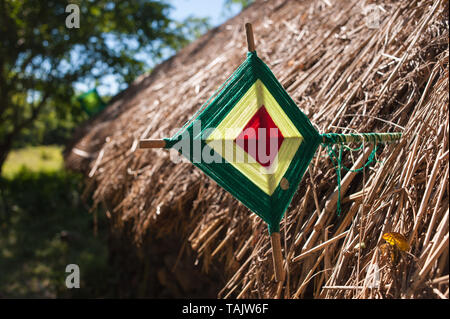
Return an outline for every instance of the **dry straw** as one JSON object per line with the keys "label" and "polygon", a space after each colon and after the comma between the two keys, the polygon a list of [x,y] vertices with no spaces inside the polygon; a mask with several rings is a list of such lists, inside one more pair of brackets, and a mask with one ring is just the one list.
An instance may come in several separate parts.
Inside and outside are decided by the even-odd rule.
{"label": "dry straw", "polygon": [[[219,297],[303,298],[448,298],[449,170],[448,1],[386,1],[379,5],[368,1],[258,1],[239,15],[213,30],[137,81],[113,100],[109,108],[79,130],[68,149],[66,160],[69,167],[80,169],[88,175],[95,205],[102,205],[110,219],[113,233],[147,265],[147,272],[137,272],[134,280],[149,286],[152,272],[165,288],[186,295],[193,292],[178,269],[186,263],[185,255],[192,255],[205,275],[221,285],[216,292]],[[269,66],[288,92],[321,132],[382,132],[403,130],[404,134],[400,143],[385,146],[377,151],[377,164],[359,173],[346,172],[342,181],[342,212],[340,218],[335,215],[337,199],[336,173],[324,149],[318,150],[281,225],[281,232],[287,272],[283,282],[274,284],[269,237],[263,223],[191,165],[171,163],[169,152],[162,150],[139,150],[139,138],[170,136],[171,128],[180,127],[209,97],[243,59],[246,49],[243,26],[248,21],[253,23],[259,55]],[[411,248],[394,261],[381,248],[383,234],[392,231],[402,233],[408,238]],[[177,238],[170,246],[174,259],[160,267],[157,252],[162,238]],[[368,144],[357,154],[344,153],[346,166],[358,168],[371,151]]]}

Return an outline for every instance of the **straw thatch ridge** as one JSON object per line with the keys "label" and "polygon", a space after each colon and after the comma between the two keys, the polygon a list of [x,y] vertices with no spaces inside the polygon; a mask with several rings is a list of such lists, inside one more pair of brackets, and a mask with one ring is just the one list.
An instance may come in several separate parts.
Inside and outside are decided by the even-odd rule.
{"label": "straw thatch ridge", "polygon": [[[323,1],[258,1],[243,12],[193,43],[115,99],[105,111],[81,130],[66,156],[67,166],[83,170],[89,177],[95,205],[101,204],[110,218],[117,239],[136,252],[136,260],[158,263],[158,255],[152,252],[167,238],[177,238],[170,248],[176,258],[166,263],[167,273],[157,277],[162,286],[183,286],[177,268],[181,264],[202,268],[198,277],[213,278],[218,297],[355,298],[448,298],[449,290],[448,233],[449,199],[448,176],[449,168],[448,57],[448,1],[407,0],[401,1],[359,1],[327,0]],[[378,147],[377,163],[359,173],[343,171],[341,216],[336,215],[337,193],[336,171],[325,150],[320,148],[305,175],[281,226],[287,274],[285,283],[274,283],[269,238],[265,224],[189,163],[173,163],[167,150],[138,150],[137,143],[141,137],[164,138],[183,125],[246,57],[244,22],[252,22],[258,55],[265,61],[294,100],[321,132],[405,132],[400,143]],[[403,233],[411,243],[409,252],[380,249],[383,234],[391,231]],[[345,152],[345,166],[357,168],[363,164],[371,150],[368,144],[360,152]],[[189,294],[191,290],[187,283],[179,294]],[[135,274],[146,284],[144,275]],[[167,274],[176,274],[168,281]],[[159,254],[170,254],[167,249]]]}

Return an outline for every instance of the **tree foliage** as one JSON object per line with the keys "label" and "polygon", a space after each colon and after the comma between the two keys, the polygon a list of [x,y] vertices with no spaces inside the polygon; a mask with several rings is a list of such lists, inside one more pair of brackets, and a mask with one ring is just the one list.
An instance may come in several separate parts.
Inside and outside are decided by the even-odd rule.
{"label": "tree foliage", "polygon": [[224,5],[224,9],[227,11],[231,10],[231,7],[235,5],[240,6],[241,10],[244,9],[254,2],[254,0],[225,0]]}
{"label": "tree foliage", "polygon": [[124,83],[129,83],[149,67],[149,63],[135,58],[140,53],[145,52],[145,56],[155,61],[185,45],[195,33],[208,25],[204,19],[189,19],[183,23],[172,21],[168,16],[171,6],[163,1],[144,0],[124,1],[72,1],[80,10],[80,28],[67,28],[66,23],[68,2],[64,0],[0,0],[0,167],[14,143],[24,130],[33,126],[38,118],[50,114],[52,118],[64,121],[84,119],[80,108],[71,103],[75,94],[74,82],[98,80],[108,74],[113,74]]}

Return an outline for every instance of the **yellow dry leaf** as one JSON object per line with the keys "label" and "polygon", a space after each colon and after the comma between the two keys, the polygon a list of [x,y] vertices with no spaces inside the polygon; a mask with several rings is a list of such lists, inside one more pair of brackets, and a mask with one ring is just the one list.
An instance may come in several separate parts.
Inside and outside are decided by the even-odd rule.
{"label": "yellow dry leaf", "polygon": [[382,237],[386,242],[393,246],[394,246],[403,251],[408,251],[410,248],[406,237],[403,235],[399,233],[395,232],[388,232],[390,233],[385,233]]}

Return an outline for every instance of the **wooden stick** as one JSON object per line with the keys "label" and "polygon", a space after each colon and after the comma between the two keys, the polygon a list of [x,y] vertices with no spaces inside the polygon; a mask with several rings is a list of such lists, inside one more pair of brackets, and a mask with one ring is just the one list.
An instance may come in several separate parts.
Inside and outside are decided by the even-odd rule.
{"label": "wooden stick", "polygon": [[255,52],[255,48],[254,37],[251,23],[246,23],[245,26],[247,39],[248,49],[249,52]]}
{"label": "wooden stick", "polygon": [[276,232],[271,233],[271,238],[272,252],[274,269],[275,279],[278,283],[279,282],[284,280],[283,259],[281,249],[280,233]]}
{"label": "wooden stick", "polygon": [[309,255],[329,245],[347,235],[348,231],[348,230],[338,235],[331,239],[330,239],[303,253],[293,259],[292,262],[297,262]]}
{"label": "wooden stick", "polygon": [[[271,238],[272,252],[274,269],[275,279],[278,283],[284,280],[283,259],[281,250],[281,246],[280,235],[277,231],[271,234]],[[249,53],[250,52],[256,52],[255,45],[252,25],[250,22],[245,24],[247,43]],[[286,183],[282,184],[285,185]]]}
{"label": "wooden stick", "polygon": [[437,284],[443,282],[448,282],[449,280],[449,276],[448,274],[443,276],[442,276],[438,278],[434,279],[429,282],[432,284]]}
{"label": "wooden stick", "polygon": [[166,144],[166,143],[164,140],[160,139],[144,139],[139,141],[139,147],[142,148],[165,148]]}

